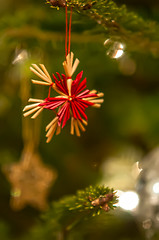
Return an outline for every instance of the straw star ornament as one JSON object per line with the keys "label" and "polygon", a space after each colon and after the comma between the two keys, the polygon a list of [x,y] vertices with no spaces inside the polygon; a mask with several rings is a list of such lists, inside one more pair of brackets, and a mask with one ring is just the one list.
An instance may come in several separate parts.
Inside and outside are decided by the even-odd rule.
{"label": "straw star ornament", "polygon": [[30,205],[37,208],[41,210],[45,210],[48,206],[47,202],[47,198],[49,193],[49,189],[57,177],[57,173],[53,170],[46,166],[42,163],[40,155],[36,152],[32,152],[32,149],[26,148],[23,152],[21,157],[21,161],[17,163],[13,163],[12,165],[8,165],[4,166],[3,170],[8,180],[11,184],[12,188],[11,193],[11,207],[15,210],[19,210],[23,209],[26,205]]}
{"label": "straw star ornament", "polygon": [[[71,119],[71,128],[70,133],[72,134],[76,133],[77,136],[80,136],[80,130],[85,131],[84,125],[88,125],[87,124],[88,119],[85,111],[89,106],[96,107],[100,107],[104,100],[103,99],[104,93],[99,93],[95,90],[91,91],[87,89],[86,78],[82,79],[83,71],[78,74],[74,81],[72,77],[79,63],[77,58],[73,64],[74,55],[71,51],[66,57],[66,59],[63,63],[65,74],[66,75],[62,74],[62,78],[58,72],[57,77],[53,74],[54,83],[52,80],[48,72],[43,64],[40,64],[40,67],[33,63],[30,69],[31,71],[44,81],[34,80],[31,81],[35,84],[44,85],[49,87],[48,97],[43,100],[30,98],[28,102],[32,102],[32,104],[26,106],[23,111],[25,112],[24,115],[25,117],[29,115],[33,114],[31,118],[35,118],[45,109],[52,110],[56,115],[54,118],[46,127],[47,135],[46,133],[47,142],[50,142],[54,134],[58,135],[66,124],[69,119]],[[58,95],[54,97],[50,97],[51,89],[53,89]]]}

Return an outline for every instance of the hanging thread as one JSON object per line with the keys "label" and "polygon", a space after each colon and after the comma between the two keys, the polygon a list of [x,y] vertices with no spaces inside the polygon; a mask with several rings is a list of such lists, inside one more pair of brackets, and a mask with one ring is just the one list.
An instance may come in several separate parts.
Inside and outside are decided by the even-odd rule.
{"label": "hanging thread", "polygon": [[69,38],[68,51],[68,55],[70,53],[71,39],[71,31],[72,17],[72,6],[71,8],[70,15],[69,28]]}
{"label": "hanging thread", "polygon": [[[70,12],[69,26],[69,30],[68,29],[68,17],[67,4],[65,8],[66,22],[66,28],[65,43],[65,56],[66,56],[70,53],[71,41],[71,32],[72,18],[72,6]],[[68,32],[69,32],[69,36],[68,37]]]}
{"label": "hanging thread", "polygon": [[65,56],[67,56],[67,42],[68,28],[68,19],[67,8],[67,4],[65,8],[66,22],[66,29],[65,42]]}

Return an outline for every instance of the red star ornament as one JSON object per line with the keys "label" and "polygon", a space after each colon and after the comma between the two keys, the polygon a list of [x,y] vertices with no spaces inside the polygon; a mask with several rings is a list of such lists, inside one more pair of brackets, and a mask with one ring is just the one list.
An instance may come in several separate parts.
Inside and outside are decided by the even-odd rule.
{"label": "red star ornament", "polygon": [[[33,83],[36,84],[49,86],[49,93],[47,98],[43,100],[41,99],[34,99],[30,98],[28,102],[32,102],[32,104],[26,106],[23,111],[25,112],[24,115],[25,117],[29,115],[33,114],[31,118],[35,118],[45,109],[51,110],[55,112],[56,116],[46,127],[47,135],[46,133],[47,142],[50,142],[55,132],[57,136],[61,132],[61,128],[62,128],[66,125],[67,121],[71,118],[71,128],[70,133],[74,134],[75,131],[77,136],[80,136],[80,130],[85,131],[84,125],[87,125],[88,118],[84,110],[90,106],[99,108],[105,99],[101,98],[105,95],[101,92],[99,93],[95,90],[91,91],[87,89],[86,82],[86,78],[82,80],[83,71],[78,74],[74,81],[72,77],[79,63],[79,59],[76,59],[73,65],[73,59],[74,55],[71,51],[66,57],[66,60],[62,63],[66,74],[62,74],[62,78],[58,72],[56,78],[54,74],[53,75],[55,82],[53,82],[48,72],[42,63],[39,68],[36,64],[32,64],[31,71],[44,81],[32,80]],[[50,97],[50,91],[52,87],[59,95],[54,97]]]}

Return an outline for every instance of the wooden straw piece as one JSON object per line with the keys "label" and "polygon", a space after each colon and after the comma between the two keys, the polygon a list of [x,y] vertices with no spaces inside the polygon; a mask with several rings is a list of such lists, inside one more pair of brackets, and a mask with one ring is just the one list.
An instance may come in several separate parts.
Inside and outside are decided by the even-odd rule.
{"label": "wooden straw piece", "polygon": [[77,119],[78,124],[80,128],[83,132],[86,131],[86,130],[79,119]]}
{"label": "wooden straw piece", "polygon": [[64,96],[58,95],[60,96],[56,96],[54,97],[58,99],[59,98],[68,99],[68,96],[66,95],[62,95]]}
{"label": "wooden straw piece", "polygon": [[35,102],[40,103],[44,102],[44,100],[38,99],[29,98],[28,102]]}
{"label": "wooden straw piece", "polygon": [[52,138],[54,133],[48,137],[46,141],[46,143],[49,143],[50,142]]}
{"label": "wooden straw piece", "polygon": [[91,100],[90,102],[95,103],[103,103],[104,101],[104,99],[93,99],[95,100]]}
{"label": "wooden straw piece", "polygon": [[68,73],[67,77],[72,77],[72,68],[69,64],[68,66],[65,67],[67,67],[67,71]]}
{"label": "wooden straw piece", "polygon": [[68,73],[68,77],[69,77],[73,76],[71,75],[72,69],[71,61],[71,57],[70,52],[66,57],[66,65]]}
{"label": "wooden straw piece", "polygon": [[68,66],[71,67],[72,67],[71,62],[71,57],[70,52],[66,57],[66,61]]}
{"label": "wooden straw piece", "polygon": [[47,77],[45,73],[37,66],[39,65],[33,64],[32,65],[39,73],[45,77]]}
{"label": "wooden straw piece", "polygon": [[46,127],[46,132],[58,119],[58,117],[55,117]]}
{"label": "wooden straw piece", "polygon": [[61,132],[61,126],[57,126],[56,135],[59,135]]}
{"label": "wooden straw piece", "polygon": [[46,86],[50,85],[50,83],[36,80],[31,79],[33,80],[31,80],[33,84],[44,85],[48,85]]}
{"label": "wooden straw piece", "polygon": [[92,105],[92,107],[99,108],[101,107],[101,104],[96,104]]}
{"label": "wooden straw piece", "polygon": [[31,118],[31,119],[35,119],[43,110],[43,107],[39,109]]}
{"label": "wooden straw piece", "polygon": [[45,77],[35,70],[34,68],[30,67],[30,70],[35,74],[45,81],[48,82],[48,78],[46,77]]}
{"label": "wooden straw piece", "polygon": [[58,89],[56,85],[57,84],[53,84],[53,86],[52,86],[55,91],[61,95],[66,96],[68,96],[59,90]]}
{"label": "wooden straw piece", "polygon": [[71,75],[71,77],[77,68],[79,63],[79,59],[78,61],[77,57],[73,65]]}
{"label": "wooden straw piece", "polygon": [[68,69],[66,64],[66,60],[64,63],[63,61],[63,65],[65,72],[66,76],[69,77],[69,74]]}
{"label": "wooden straw piece", "polygon": [[[95,97],[81,98],[84,100],[88,101],[95,100],[96,99],[104,96],[104,93],[98,93],[96,97]],[[92,92],[88,93],[91,94],[91,93]],[[94,90],[93,89],[93,91],[94,91]],[[96,91],[96,90],[95,89],[95,91]],[[103,100],[104,102],[104,99]]]}
{"label": "wooden straw piece", "polygon": [[41,108],[39,107],[37,107],[23,114],[24,117],[26,117],[31,114],[33,113],[39,109]]}
{"label": "wooden straw piece", "polygon": [[86,120],[82,119],[83,124],[86,126],[88,125],[88,122]]}
{"label": "wooden straw piece", "polygon": [[49,79],[52,84],[52,80],[50,76],[50,75],[47,70],[43,64],[40,64],[40,65],[42,69]]}
{"label": "wooden straw piece", "polygon": [[96,99],[95,97],[92,97],[88,98],[82,98],[82,100],[89,101]]}
{"label": "wooden straw piece", "polygon": [[92,90],[88,93],[91,94],[96,94],[97,92],[97,90]]}
{"label": "wooden straw piece", "polygon": [[71,96],[71,91],[72,83],[72,79],[68,79],[67,81],[67,85],[69,96]]}
{"label": "wooden straw piece", "polygon": [[70,132],[73,136],[74,134],[74,118],[72,116],[71,121],[71,128]]}
{"label": "wooden straw piece", "polygon": [[54,133],[56,129],[57,123],[54,123],[50,128],[47,133],[46,136],[47,137],[49,137],[52,133],[53,132]]}
{"label": "wooden straw piece", "polygon": [[104,93],[100,92],[102,93],[98,93],[97,96],[99,97],[103,97],[104,95]]}
{"label": "wooden straw piece", "polygon": [[71,52],[71,67],[73,64],[73,60],[74,56],[73,52]]}
{"label": "wooden straw piece", "polygon": [[[51,140],[54,134],[57,126],[57,123],[55,124],[50,128],[49,132],[46,134],[47,140],[46,141],[48,144]],[[50,133],[49,132],[50,132]],[[48,133],[49,133],[49,134]]]}
{"label": "wooden straw piece", "polygon": [[76,135],[80,137],[81,136],[80,133],[79,128],[77,122],[77,120],[74,120],[74,124],[76,133]]}
{"label": "wooden straw piece", "polygon": [[36,104],[31,104],[24,107],[23,111],[27,111],[37,106],[38,105],[40,104],[38,103],[34,103]]}

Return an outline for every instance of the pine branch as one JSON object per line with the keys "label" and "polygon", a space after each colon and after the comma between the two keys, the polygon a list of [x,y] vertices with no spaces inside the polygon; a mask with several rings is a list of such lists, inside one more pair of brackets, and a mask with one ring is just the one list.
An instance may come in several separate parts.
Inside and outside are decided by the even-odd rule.
{"label": "pine branch", "polygon": [[94,187],[91,186],[83,190],[78,191],[75,195],[65,197],[59,201],[53,203],[49,210],[42,217],[42,223],[37,227],[32,230],[30,238],[33,240],[36,239],[47,239],[58,239],[58,235],[63,235],[62,239],[66,239],[66,237],[73,228],[79,223],[84,220],[88,220],[94,216],[100,215],[101,212],[107,212],[111,210],[115,209],[115,205],[117,202],[117,197],[115,194],[114,190],[107,187],[102,186],[98,186]]}
{"label": "pine branch", "polygon": [[[103,26],[103,32],[107,33],[109,37],[115,40],[115,41],[119,41],[126,44],[128,49],[139,51],[144,51],[142,52],[148,51],[156,55],[159,55],[159,24],[154,21],[146,21],[135,13],[129,12],[125,5],[118,7],[114,1],[110,0],[91,0],[93,1],[87,0],[68,0],[67,3],[68,6],[73,8],[73,10],[83,15],[85,15],[94,20],[99,24]],[[46,2],[50,4],[50,0]]]}
{"label": "pine branch", "polygon": [[[62,200],[58,202],[53,204],[53,208],[57,209],[58,208],[62,209],[62,207],[64,211],[71,211],[86,212],[90,212],[92,216],[99,215],[101,211],[101,209],[105,210],[107,213],[110,209],[114,209],[114,204],[117,203],[117,198],[113,189],[109,189],[108,187],[100,186],[93,187],[91,186],[83,190],[81,190],[77,191],[76,195],[71,196],[63,198]],[[107,204],[107,211],[104,207],[105,204]]]}
{"label": "pine branch", "polygon": [[[146,53],[152,53],[156,56],[159,56],[159,23],[152,21],[147,21],[136,14],[128,11],[128,10],[124,5],[119,7],[111,0],[98,0],[86,1],[68,0],[68,5],[72,7],[75,13],[76,12],[93,20],[98,24],[93,26],[93,31],[88,31],[82,34],[73,33],[72,38],[72,42],[82,43],[83,42],[104,42],[105,39],[110,38],[115,41],[118,41],[125,44],[128,51],[134,51]],[[56,14],[53,19],[51,12],[48,13],[48,9],[46,7],[42,8],[37,5],[29,8],[17,10],[14,15],[5,15],[1,17],[0,30],[4,43],[8,39],[15,39],[15,37],[19,39],[23,38],[24,40],[30,38],[41,40],[64,41],[64,21],[63,23],[64,16],[60,21],[60,29],[52,31],[57,28],[57,21],[59,26],[59,18],[56,20]],[[98,35],[96,31],[96,30],[98,30]],[[89,30],[88,26],[87,30]]]}

